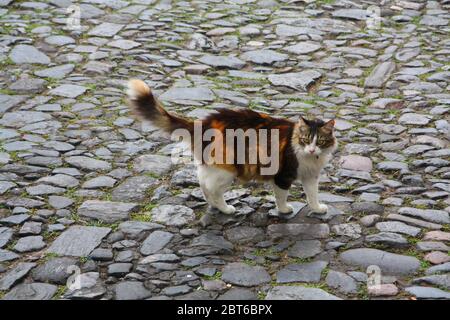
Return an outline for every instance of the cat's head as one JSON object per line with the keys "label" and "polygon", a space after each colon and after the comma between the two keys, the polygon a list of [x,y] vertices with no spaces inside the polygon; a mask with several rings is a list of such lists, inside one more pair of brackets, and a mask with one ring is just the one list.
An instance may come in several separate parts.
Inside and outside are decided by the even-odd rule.
{"label": "cat's head", "polygon": [[335,120],[330,120],[326,122],[319,119],[310,120],[300,117],[298,124],[298,148],[304,155],[311,156],[320,156],[321,154],[333,152],[337,146],[337,142],[334,133]]}

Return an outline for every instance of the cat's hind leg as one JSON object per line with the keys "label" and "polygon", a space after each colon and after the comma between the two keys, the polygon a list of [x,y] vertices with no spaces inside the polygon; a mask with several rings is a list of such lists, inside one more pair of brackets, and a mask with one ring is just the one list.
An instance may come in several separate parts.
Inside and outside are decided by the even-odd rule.
{"label": "cat's hind leg", "polygon": [[198,168],[198,173],[199,181],[200,185],[208,203],[222,212],[226,214],[233,214],[236,210],[233,206],[227,205],[224,199],[224,194],[233,181],[236,176],[236,174],[223,169],[218,168],[213,166],[201,165]]}

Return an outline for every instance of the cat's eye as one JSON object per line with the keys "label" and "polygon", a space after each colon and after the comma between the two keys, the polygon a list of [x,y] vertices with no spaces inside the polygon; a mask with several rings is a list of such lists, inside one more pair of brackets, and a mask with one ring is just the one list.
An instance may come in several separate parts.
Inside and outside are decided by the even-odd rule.
{"label": "cat's eye", "polygon": [[317,142],[319,145],[322,145],[326,143],[328,141],[324,138],[319,138]]}
{"label": "cat's eye", "polygon": [[308,138],[302,138],[300,139],[303,144],[310,144],[310,139]]}

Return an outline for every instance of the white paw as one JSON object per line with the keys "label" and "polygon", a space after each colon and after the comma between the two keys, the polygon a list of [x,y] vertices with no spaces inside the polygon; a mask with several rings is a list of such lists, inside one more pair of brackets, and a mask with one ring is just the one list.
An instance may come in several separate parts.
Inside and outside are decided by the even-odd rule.
{"label": "white paw", "polygon": [[319,204],[318,207],[311,208],[313,212],[321,214],[323,214],[327,213],[328,209],[328,206],[324,204]]}
{"label": "white paw", "polygon": [[236,212],[236,208],[235,207],[231,205],[228,205],[224,208],[219,209],[222,213],[227,214],[234,214]]}
{"label": "white paw", "polygon": [[290,205],[288,204],[282,207],[278,208],[278,212],[282,214],[288,214],[293,212],[293,207]]}

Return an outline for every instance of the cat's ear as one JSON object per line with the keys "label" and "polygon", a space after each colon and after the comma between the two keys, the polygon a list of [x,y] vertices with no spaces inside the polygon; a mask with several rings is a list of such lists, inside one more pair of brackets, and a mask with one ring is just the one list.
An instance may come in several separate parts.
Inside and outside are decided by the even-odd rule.
{"label": "cat's ear", "polygon": [[335,124],[335,120],[333,119],[328,121],[321,127],[326,130],[331,131],[334,129]]}
{"label": "cat's ear", "polygon": [[309,126],[309,124],[308,120],[304,118],[301,116],[300,115],[299,122],[300,127],[305,126]]}

